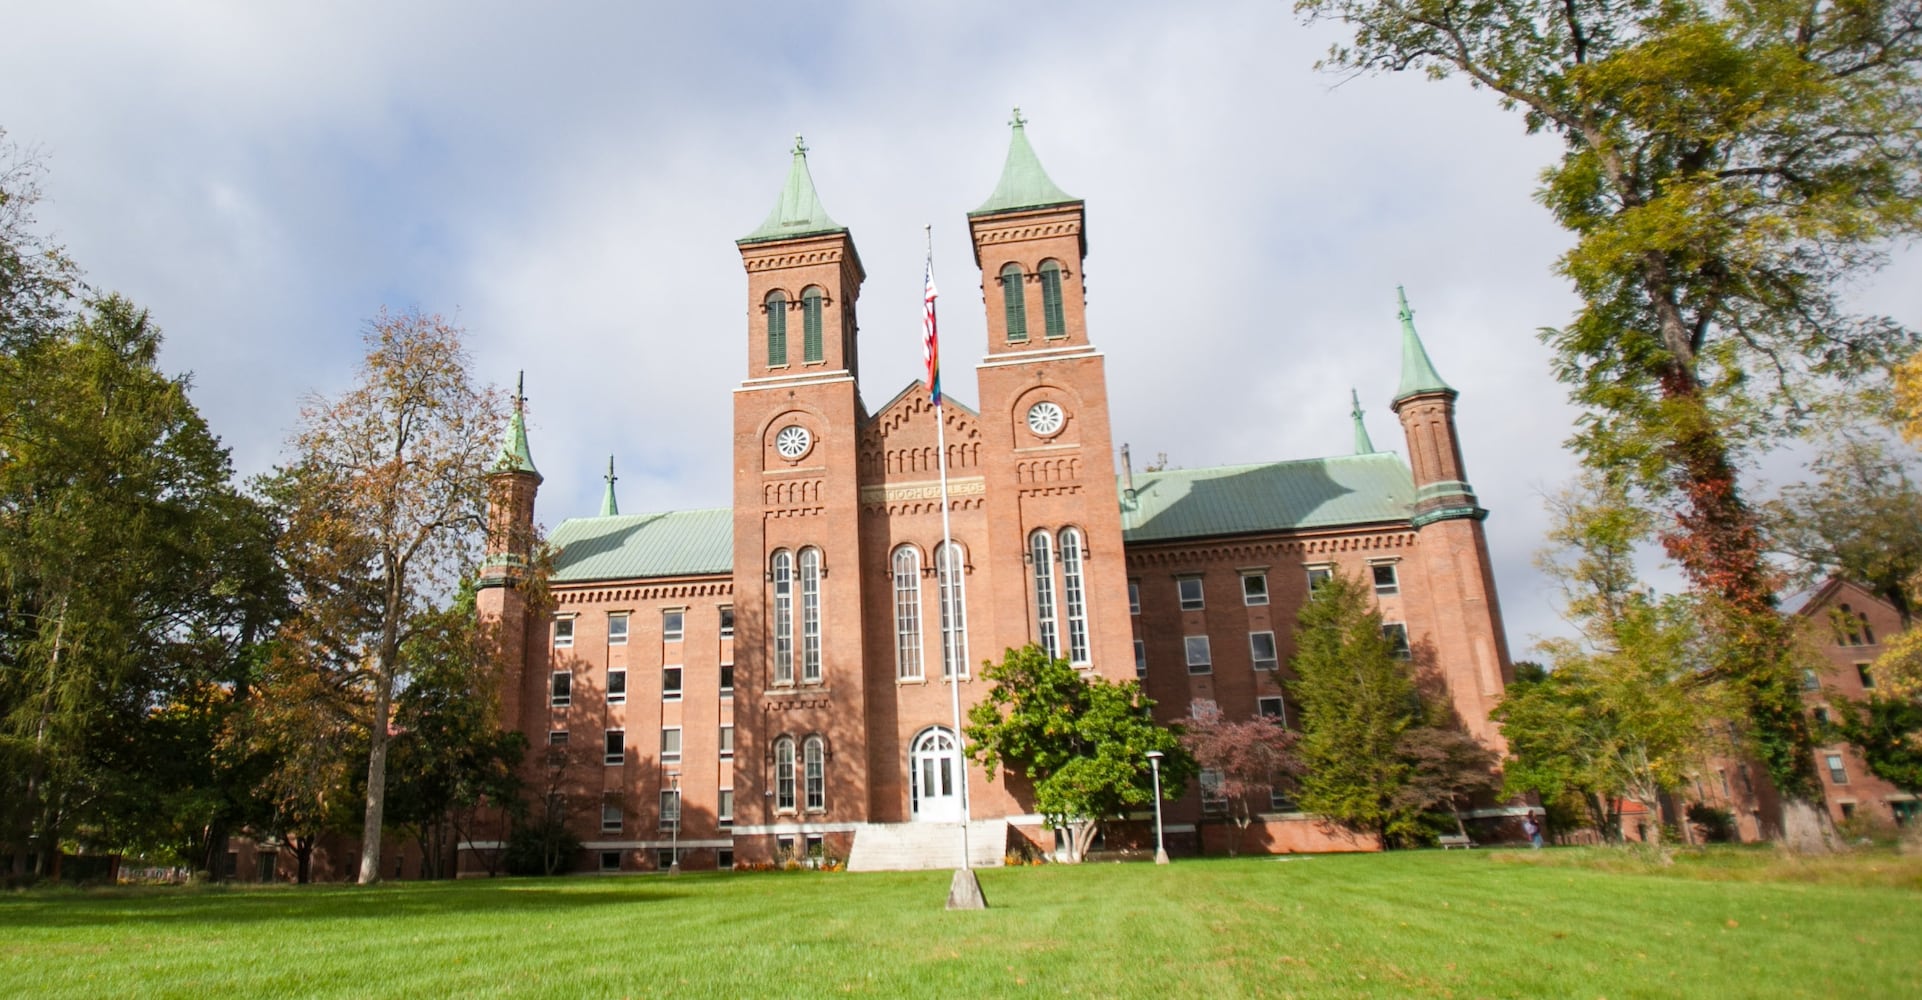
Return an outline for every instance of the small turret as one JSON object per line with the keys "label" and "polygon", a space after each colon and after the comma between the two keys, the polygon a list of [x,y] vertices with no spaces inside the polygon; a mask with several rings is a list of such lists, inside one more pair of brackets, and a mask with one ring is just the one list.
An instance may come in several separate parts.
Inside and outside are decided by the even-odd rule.
{"label": "small turret", "polygon": [[487,529],[481,582],[483,587],[501,585],[516,577],[525,566],[532,545],[535,501],[542,478],[531,457],[525,420],[524,372],[517,382],[512,409],[501,450],[487,476],[488,494]]}
{"label": "small turret", "polygon": [[1457,518],[1481,519],[1486,516],[1466,479],[1454,419],[1454,403],[1458,395],[1436,372],[1417,333],[1404,290],[1398,287],[1399,313],[1402,330],[1402,374],[1400,388],[1391,406],[1403,424],[1417,498],[1412,521],[1417,528],[1438,521]]}

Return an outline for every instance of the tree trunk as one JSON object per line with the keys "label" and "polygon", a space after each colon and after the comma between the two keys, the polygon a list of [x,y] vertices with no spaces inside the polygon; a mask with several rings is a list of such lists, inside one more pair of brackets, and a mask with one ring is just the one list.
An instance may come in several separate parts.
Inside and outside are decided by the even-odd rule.
{"label": "tree trunk", "polygon": [[380,882],[381,838],[384,825],[384,800],[393,682],[390,668],[382,663],[377,679],[370,734],[365,820],[363,824],[361,860],[358,881],[364,885]]}
{"label": "tree trunk", "polygon": [[1782,806],[1782,831],[1785,846],[1794,853],[1813,855],[1834,853],[1843,845],[1825,806],[1785,797]]}
{"label": "tree trunk", "polygon": [[304,885],[311,883],[311,863],[314,846],[312,838],[296,838],[290,837],[289,842],[294,849],[297,862],[297,884]]}

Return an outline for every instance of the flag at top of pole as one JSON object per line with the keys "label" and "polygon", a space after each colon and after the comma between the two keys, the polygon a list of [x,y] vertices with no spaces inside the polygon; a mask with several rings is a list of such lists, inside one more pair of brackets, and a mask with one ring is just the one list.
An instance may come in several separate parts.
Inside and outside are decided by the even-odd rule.
{"label": "flag at top of pole", "polygon": [[932,274],[931,249],[927,260],[924,296],[924,354],[927,372],[926,377],[931,403],[937,407],[941,406],[942,398],[940,383],[939,352],[936,313],[937,290]]}

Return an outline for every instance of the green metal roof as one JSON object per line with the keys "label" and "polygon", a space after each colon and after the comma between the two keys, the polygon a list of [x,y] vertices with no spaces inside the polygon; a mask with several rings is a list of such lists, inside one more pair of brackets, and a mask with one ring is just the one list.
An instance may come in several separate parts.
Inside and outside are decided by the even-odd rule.
{"label": "green metal roof", "polygon": [[1046,175],[1025,135],[1026,120],[1022,118],[1019,108],[1015,108],[1012,122],[1012,137],[1000,180],[989,199],[969,215],[976,216],[1020,209],[1075,203],[1081,200],[1064,192]]}
{"label": "green metal roof", "polygon": [[1453,389],[1436,372],[1415,329],[1412,310],[1408,304],[1404,290],[1399,285],[1397,290],[1400,307],[1399,313],[1402,329],[1402,376],[1400,386],[1394,399],[1398,401],[1420,393],[1440,391],[1454,393]]}
{"label": "green metal roof", "polygon": [[733,512],[729,508],[571,519],[562,522],[548,539],[555,550],[553,581],[558,583],[721,574],[732,572]]}
{"label": "green metal roof", "polygon": [[517,386],[513,409],[502,449],[495,462],[492,471],[529,473],[539,477],[539,473],[532,460],[524,418],[524,374]]}
{"label": "green metal roof", "polygon": [[1352,405],[1351,414],[1354,426],[1354,451],[1357,455],[1374,453],[1376,450],[1366,428],[1362,410],[1359,404],[1358,390],[1351,388],[1351,401]]}
{"label": "green metal roof", "polygon": [[789,174],[780,197],[771,213],[759,228],[736,242],[740,244],[844,231],[845,227],[832,220],[825,211],[816,192],[806,160],[807,147],[801,136],[797,135]]}
{"label": "green metal roof", "polygon": [[1285,462],[1136,474],[1134,504],[1121,510],[1125,543],[1296,530],[1352,524],[1410,520],[1415,494],[1411,473],[1397,455],[1378,453]]}

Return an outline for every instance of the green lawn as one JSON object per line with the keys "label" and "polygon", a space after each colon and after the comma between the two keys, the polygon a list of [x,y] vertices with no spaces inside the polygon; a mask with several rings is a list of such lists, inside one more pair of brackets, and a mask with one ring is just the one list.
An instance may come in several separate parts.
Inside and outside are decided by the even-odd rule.
{"label": "green lawn", "polygon": [[698,874],[338,887],[73,891],[0,895],[0,997],[251,996],[932,996],[1210,996],[1635,997],[1922,997],[1922,893],[1904,885],[1772,880],[1764,870],[1730,879],[1654,874],[1545,862],[1564,852],[1472,852],[1080,866],[983,871],[981,878],[993,908],[984,913],[943,912],[948,874]]}

